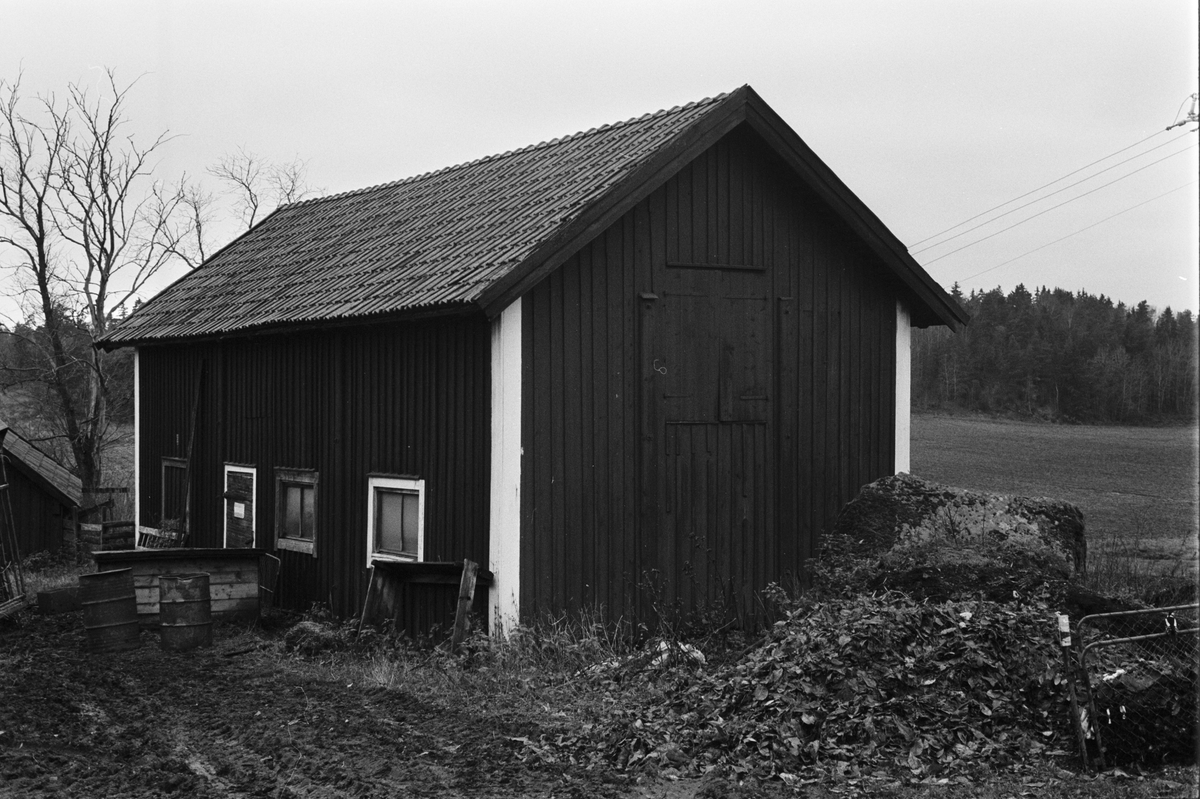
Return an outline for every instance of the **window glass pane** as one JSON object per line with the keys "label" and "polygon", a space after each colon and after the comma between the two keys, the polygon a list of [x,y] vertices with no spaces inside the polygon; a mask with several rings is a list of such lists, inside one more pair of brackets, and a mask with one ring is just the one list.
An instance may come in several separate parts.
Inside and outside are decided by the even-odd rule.
{"label": "window glass pane", "polygon": [[286,483],[284,487],[285,495],[285,508],[283,534],[287,537],[301,537],[301,522],[302,486]]}
{"label": "window glass pane", "polygon": [[418,543],[419,527],[418,523],[419,497],[416,493],[404,493],[400,495],[403,500],[403,523],[405,552],[410,553],[415,557],[418,551]]}
{"label": "window glass pane", "polygon": [[315,489],[311,486],[301,486],[302,502],[302,516],[300,532],[300,537],[309,540],[313,539],[315,528]]}
{"label": "window glass pane", "polygon": [[[415,499],[414,495],[393,491],[376,489],[376,517],[375,550],[415,556],[417,552],[415,532],[404,529],[408,523],[406,509],[406,499]],[[411,529],[415,531],[415,519]]]}

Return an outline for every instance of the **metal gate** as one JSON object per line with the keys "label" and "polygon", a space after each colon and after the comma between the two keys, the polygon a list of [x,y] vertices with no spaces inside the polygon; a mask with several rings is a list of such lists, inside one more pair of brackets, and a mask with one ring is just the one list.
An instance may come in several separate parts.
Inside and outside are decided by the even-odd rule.
{"label": "metal gate", "polygon": [[1077,625],[1079,675],[1083,693],[1074,720],[1086,766],[1151,765],[1167,762],[1196,762],[1198,713],[1197,702],[1197,672],[1200,650],[1200,604],[1085,616]]}

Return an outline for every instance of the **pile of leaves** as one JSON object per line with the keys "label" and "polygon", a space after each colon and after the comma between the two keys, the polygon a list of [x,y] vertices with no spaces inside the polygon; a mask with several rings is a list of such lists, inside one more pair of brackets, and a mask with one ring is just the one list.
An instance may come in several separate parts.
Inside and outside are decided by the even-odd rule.
{"label": "pile of leaves", "polygon": [[794,604],[759,645],[726,664],[710,668],[686,657],[665,668],[646,670],[631,676],[617,665],[607,674],[594,670],[580,677],[599,681],[613,693],[642,689],[649,697],[634,709],[614,702],[611,712],[569,732],[546,736],[534,750],[543,759],[597,760],[628,767],[640,764],[698,774],[716,770],[735,776],[777,777],[791,783],[805,773],[849,774],[906,769],[915,777],[968,775],[980,767],[996,768],[1071,746],[1052,613],[1044,603],[950,602],[930,605],[895,593]]}

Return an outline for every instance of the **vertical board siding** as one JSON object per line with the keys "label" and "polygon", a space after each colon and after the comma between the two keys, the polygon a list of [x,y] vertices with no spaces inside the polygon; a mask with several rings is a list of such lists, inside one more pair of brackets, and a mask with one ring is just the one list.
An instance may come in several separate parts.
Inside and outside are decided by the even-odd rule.
{"label": "vertical board siding", "polygon": [[[860,486],[891,471],[895,286],[882,263],[746,128],[734,131],[687,165],[526,295],[523,366],[522,614],[600,609],[612,620],[653,621],[655,614],[724,613],[751,620],[762,608],[754,595],[770,581],[802,580],[805,561],[816,554],[818,537]],[[708,408],[706,398],[662,399],[665,378],[654,378],[651,360],[667,348],[698,359],[707,339],[720,342],[724,326],[771,351],[771,363],[740,363],[749,385],[766,375],[768,400],[744,403],[711,419],[685,419],[683,408]],[[667,263],[761,267],[756,272],[668,267]],[[714,408],[739,399],[726,389]]]}
{"label": "vertical board siding", "polygon": [[[257,466],[258,546],[274,550],[276,467],[318,470],[316,555],[280,550],[279,603],[300,610],[320,601],[342,616],[358,613],[366,588],[367,475],[374,473],[415,475],[426,480],[426,560],[487,560],[488,474],[490,451],[490,335],[486,319],[472,317],[242,339],[204,345],[144,348],[139,387],[145,411],[139,440],[142,495],[138,498],[144,523],[153,525],[159,519],[161,456],[184,457],[197,381],[202,382],[192,474],[191,545],[222,546],[223,463],[230,462]],[[416,602],[404,623],[417,632],[437,620]]]}
{"label": "vertical board siding", "polygon": [[[40,551],[56,552],[62,547],[64,522],[69,523],[72,517],[72,508],[63,504],[26,473],[27,468],[7,451],[0,455],[4,459],[7,487],[3,489],[6,493],[15,529],[16,545],[21,556],[25,557]],[[8,525],[8,519],[0,519],[0,525]]]}

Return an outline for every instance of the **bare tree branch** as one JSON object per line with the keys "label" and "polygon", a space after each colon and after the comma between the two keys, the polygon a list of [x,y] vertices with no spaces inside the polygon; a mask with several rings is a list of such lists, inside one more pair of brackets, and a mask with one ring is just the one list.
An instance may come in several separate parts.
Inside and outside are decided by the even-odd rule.
{"label": "bare tree branch", "polygon": [[311,195],[313,190],[307,182],[307,162],[298,159],[282,164],[268,163],[256,154],[242,147],[234,154],[226,154],[218,164],[207,171],[225,185],[224,194],[233,198],[235,211],[245,229],[250,229],[269,211],[281,205],[299,201]]}

